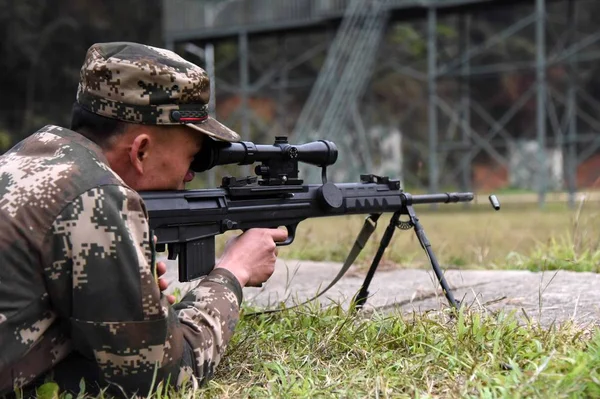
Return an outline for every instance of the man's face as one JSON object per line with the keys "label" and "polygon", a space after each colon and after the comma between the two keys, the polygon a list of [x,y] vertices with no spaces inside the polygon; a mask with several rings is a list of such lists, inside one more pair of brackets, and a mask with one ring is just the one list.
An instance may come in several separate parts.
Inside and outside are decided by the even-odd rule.
{"label": "man's face", "polygon": [[130,182],[125,182],[138,191],[163,190],[183,190],[186,184],[194,178],[194,173],[189,170],[195,154],[199,152],[206,137],[201,133],[184,126],[153,126],[145,133],[136,136],[130,149],[130,155],[131,165],[136,173],[129,178]]}

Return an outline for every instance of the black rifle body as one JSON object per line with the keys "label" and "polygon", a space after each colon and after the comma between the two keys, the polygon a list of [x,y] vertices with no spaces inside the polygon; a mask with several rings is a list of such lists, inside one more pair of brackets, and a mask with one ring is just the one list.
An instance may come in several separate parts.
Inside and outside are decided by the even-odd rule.
{"label": "black rifle body", "polygon": [[178,257],[179,281],[189,281],[207,274],[215,267],[215,236],[230,230],[246,230],[252,228],[273,228],[284,226],[288,229],[288,240],[277,245],[287,245],[293,242],[298,224],[308,218],[361,214],[378,214],[398,211],[410,205],[433,203],[466,202],[473,199],[473,193],[449,193],[414,195],[403,192],[398,181],[385,180],[381,182],[337,183],[274,186],[244,185],[213,189],[155,192],[141,192],[149,215],[150,229],[157,239],[160,251],[167,245],[169,260]]}

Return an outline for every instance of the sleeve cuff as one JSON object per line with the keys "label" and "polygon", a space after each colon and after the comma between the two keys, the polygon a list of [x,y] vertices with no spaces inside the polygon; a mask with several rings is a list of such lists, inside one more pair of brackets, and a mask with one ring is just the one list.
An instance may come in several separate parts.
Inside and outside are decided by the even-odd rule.
{"label": "sleeve cuff", "polygon": [[243,299],[243,293],[241,285],[235,275],[228,270],[224,268],[214,268],[208,275],[206,280],[211,281],[217,282],[224,285],[234,292],[238,301],[238,305],[241,306]]}

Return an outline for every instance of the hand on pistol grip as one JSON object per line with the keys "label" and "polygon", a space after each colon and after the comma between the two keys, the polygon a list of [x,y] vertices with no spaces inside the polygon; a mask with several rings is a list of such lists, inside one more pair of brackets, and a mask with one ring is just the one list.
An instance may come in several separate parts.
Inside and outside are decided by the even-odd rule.
{"label": "hand on pistol grip", "polygon": [[227,269],[235,275],[242,286],[260,287],[262,283],[269,279],[273,272],[278,252],[277,248],[278,244],[282,244],[287,245],[286,241],[293,242],[293,235],[290,239],[286,230],[275,228],[252,228],[247,230],[242,234],[229,240],[226,245],[224,252],[219,263],[216,267],[222,267]]}

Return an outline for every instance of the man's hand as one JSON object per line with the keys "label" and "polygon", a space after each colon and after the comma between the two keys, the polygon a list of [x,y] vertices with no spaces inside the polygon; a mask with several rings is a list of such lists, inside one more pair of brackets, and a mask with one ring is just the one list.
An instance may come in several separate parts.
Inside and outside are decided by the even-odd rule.
{"label": "man's hand", "polygon": [[[168,281],[164,279],[163,279],[159,277],[166,273],[167,269],[166,264],[163,262],[157,262],[156,266],[158,278],[158,284],[159,288],[161,291],[165,291],[168,287]],[[166,296],[168,301],[171,305],[175,303],[176,299],[174,295],[168,295]]]}
{"label": "man's hand", "polygon": [[242,287],[247,286],[259,286],[269,278],[273,274],[276,259],[278,251],[275,243],[285,241],[288,235],[287,230],[277,229],[254,228],[248,230],[239,236],[229,240],[226,245],[223,255],[220,261],[215,267],[221,267],[227,269],[235,275]]}
{"label": "man's hand", "polygon": [[[168,287],[168,281],[159,277],[166,273],[167,269],[165,262],[156,262],[156,270],[158,278],[158,284],[160,291],[165,291]],[[171,305],[175,303],[176,299],[174,295],[167,295],[167,300]],[[157,237],[155,235],[153,238],[155,246],[157,241]]]}

